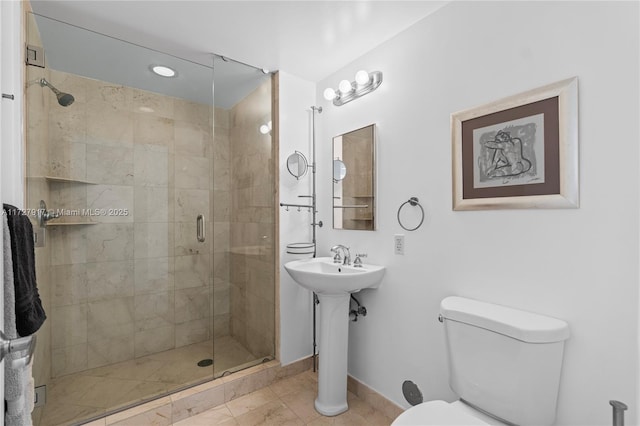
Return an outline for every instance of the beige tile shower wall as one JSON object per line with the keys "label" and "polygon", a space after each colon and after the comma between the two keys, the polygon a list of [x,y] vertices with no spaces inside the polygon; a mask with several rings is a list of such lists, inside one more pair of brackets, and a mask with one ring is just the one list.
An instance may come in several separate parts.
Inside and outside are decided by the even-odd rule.
{"label": "beige tile shower wall", "polygon": [[93,211],[108,210],[90,218],[66,217],[74,221],[91,219],[96,225],[51,226],[49,233],[53,301],[51,314],[52,332],[52,373],[54,377],[134,358],[210,339],[212,335],[212,310],[213,282],[209,265],[213,242],[198,243],[196,239],[196,218],[198,214],[211,219],[213,192],[211,181],[215,151],[212,147],[211,107],[131,88],[52,71],[51,81],[62,90],[72,93],[77,101],[67,108],[52,108],[49,117],[49,139],[50,175],[95,183],[51,183],[51,207],[75,212],[89,209]]}
{"label": "beige tile shower wall", "polygon": [[[28,83],[25,93],[25,101],[28,108],[25,115],[26,137],[26,191],[27,197],[25,206],[30,212],[38,208],[40,199],[49,201],[50,197],[48,183],[41,178],[48,167],[49,158],[48,153],[48,112],[52,106],[50,92],[44,90],[36,82],[42,78],[50,78],[48,70],[27,65],[25,79]],[[37,333],[37,343],[33,367],[33,374],[36,386],[48,384],[51,374],[51,302],[52,294],[49,276],[50,258],[50,245],[45,247],[35,249],[36,261],[36,276],[41,300],[46,313],[49,317]],[[42,46],[40,35],[32,14],[26,12],[26,38],[29,44],[37,46]],[[36,216],[30,216],[35,227],[37,223]]]}
{"label": "beige tile shower wall", "polygon": [[230,249],[231,185],[230,159],[229,120],[229,111],[219,108],[215,108],[214,115],[215,120],[213,149],[214,175],[212,207],[213,215],[213,256],[214,268],[212,309],[214,314],[213,329],[214,338],[230,335]]}
{"label": "beige tile shower wall", "polygon": [[372,175],[373,165],[373,160],[371,152],[372,130],[369,126],[358,131],[343,135],[343,158],[346,164],[351,165],[343,182],[343,205],[368,205],[368,208],[356,208],[344,209],[344,225],[349,229],[357,229],[366,230],[372,228],[373,208],[373,179]]}
{"label": "beige tile shower wall", "polygon": [[259,132],[259,127],[271,120],[271,82],[267,81],[230,110],[231,177],[232,218],[231,223],[231,333],[258,358],[274,354],[275,323],[274,240],[275,215],[274,208],[274,163],[273,146],[270,135],[264,135]]}

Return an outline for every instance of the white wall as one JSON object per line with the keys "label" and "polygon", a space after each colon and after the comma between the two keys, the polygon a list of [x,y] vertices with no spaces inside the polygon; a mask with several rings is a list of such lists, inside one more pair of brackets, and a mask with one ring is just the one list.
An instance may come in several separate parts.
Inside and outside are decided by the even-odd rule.
{"label": "white wall", "polygon": [[[299,212],[295,209],[286,210],[280,207],[280,301],[280,331],[281,335],[280,362],[285,365],[312,354],[312,294],[294,282],[281,265],[297,257],[286,253],[287,243],[311,241],[311,214],[305,211]],[[280,140],[279,144],[280,202],[295,204],[306,204],[311,201],[307,198],[299,198],[298,195],[311,195],[311,170],[298,181],[288,171],[286,165],[287,157],[297,151],[301,152],[310,163],[312,161],[311,124],[311,106],[315,104],[315,84],[281,71],[279,75],[279,98]]]}
{"label": "white wall", "polygon": [[[0,201],[19,207],[24,206],[23,154],[22,131],[23,119],[23,84],[22,51],[23,41],[21,24],[22,8],[21,2],[0,2],[0,93],[14,95],[14,100],[0,98]],[[4,330],[4,292],[0,292],[0,330]],[[0,400],[4,400],[4,363],[0,361]],[[4,426],[4,415],[0,420],[0,426]],[[3,276],[3,267],[0,263],[0,276]],[[0,260],[4,257],[0,247]],[[0,229],[0,240],[4,236]]]}
{"label": "white wall", "polygon": [[[324,227],[319,234],[319,255],[327,255],[329,246],[340,243],[369,254],[367,261],[388,266],[381,289],[363,291],[359,297],[370,313],[350,327],[349,373],[406,408],[400,385],[407,378],[417,383],[426,399],[454,399],[447,383],[442,327],[437,320],[440,300],[449,295],[460,295],[562,318],[570,324],[572,335],[566,346],[557,420],[562,425],[611,424],[610,398],[628,403],[627,423],[637,422],[638,326],[638,198],[639,118],[638,91],[638,4],[634,2],[454,2],[317,84],[318,100],[326,87],[336,87],[340,79],[352,79],[358,69],[384,71],[384,82],[376,92],[339,108],[322,99],[318,156],[320,220],[331,223],[331,137],[375,122],[378,127],[378,228],[375,232],[339,231]],[[579,76],[580,185],[581,207],[576,210],[546,210],[453,212],[451,208],[451,163],[450,114],[572,76]],[[418,196],[428,215],[423,226],[416,232],[404,232],[395,220],[398,206],[412,196]],[[393,255],[393,234],[406,234],[405,256]]]}
{"label": "white wall", "polygon": [[0,147],[2,194],[2,201],[18,207],[24,207],[24,194],[23,165],[24,159],[22,139],[23,81],[23,67],[22,50],[23,46],[21,25],[22,17],[21,2],[2,2],[2,8],[0,12],[2,33],[0,37],[2,57],[1,84],[2,94],[14,94],[14,100],[2,99],[1,113],[2,127],[1,136],[2,143]]}

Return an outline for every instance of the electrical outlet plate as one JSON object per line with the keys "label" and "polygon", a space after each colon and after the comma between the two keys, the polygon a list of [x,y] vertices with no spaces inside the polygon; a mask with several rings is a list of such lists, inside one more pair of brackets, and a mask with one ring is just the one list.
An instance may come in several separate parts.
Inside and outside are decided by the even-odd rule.
{"label": "electrical outlet plate", "polygon": [[398,234],[394,235],[394,250],[395,254],[400,255],[404,255],[405,243],[403,234]]}

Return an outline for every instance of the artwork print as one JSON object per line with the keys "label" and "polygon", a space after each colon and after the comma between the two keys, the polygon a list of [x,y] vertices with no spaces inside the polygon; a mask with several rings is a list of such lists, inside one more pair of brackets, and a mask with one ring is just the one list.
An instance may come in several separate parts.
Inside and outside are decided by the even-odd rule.
{"label": "artwork print", "polygon": [[502,209],[579,208],[578,137],[578,80],[576,76],[485,104],[451,114],[452,168],[452,210],[479,210]]}
{"label": "artwork print", "polygon": [[534,115],[473,130],[473,156],[475,160],[474,171],[474,188],[482,188],[543,183],[545,178],[544,157],[544,114]]}

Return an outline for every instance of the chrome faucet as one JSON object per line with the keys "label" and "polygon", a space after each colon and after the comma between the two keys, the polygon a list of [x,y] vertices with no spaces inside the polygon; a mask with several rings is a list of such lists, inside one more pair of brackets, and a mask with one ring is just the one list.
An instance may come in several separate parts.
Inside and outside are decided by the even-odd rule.
{"label": "chrome faucet", "polygon": [[329,250],[337,255],[334,258],[334,262],[339,263],[340,259],[340,254],[338,250],[342,249],[344,257],[343,264],[344,265],[351,265],[351,260],[349,248],[343,245],[335,245]]}

